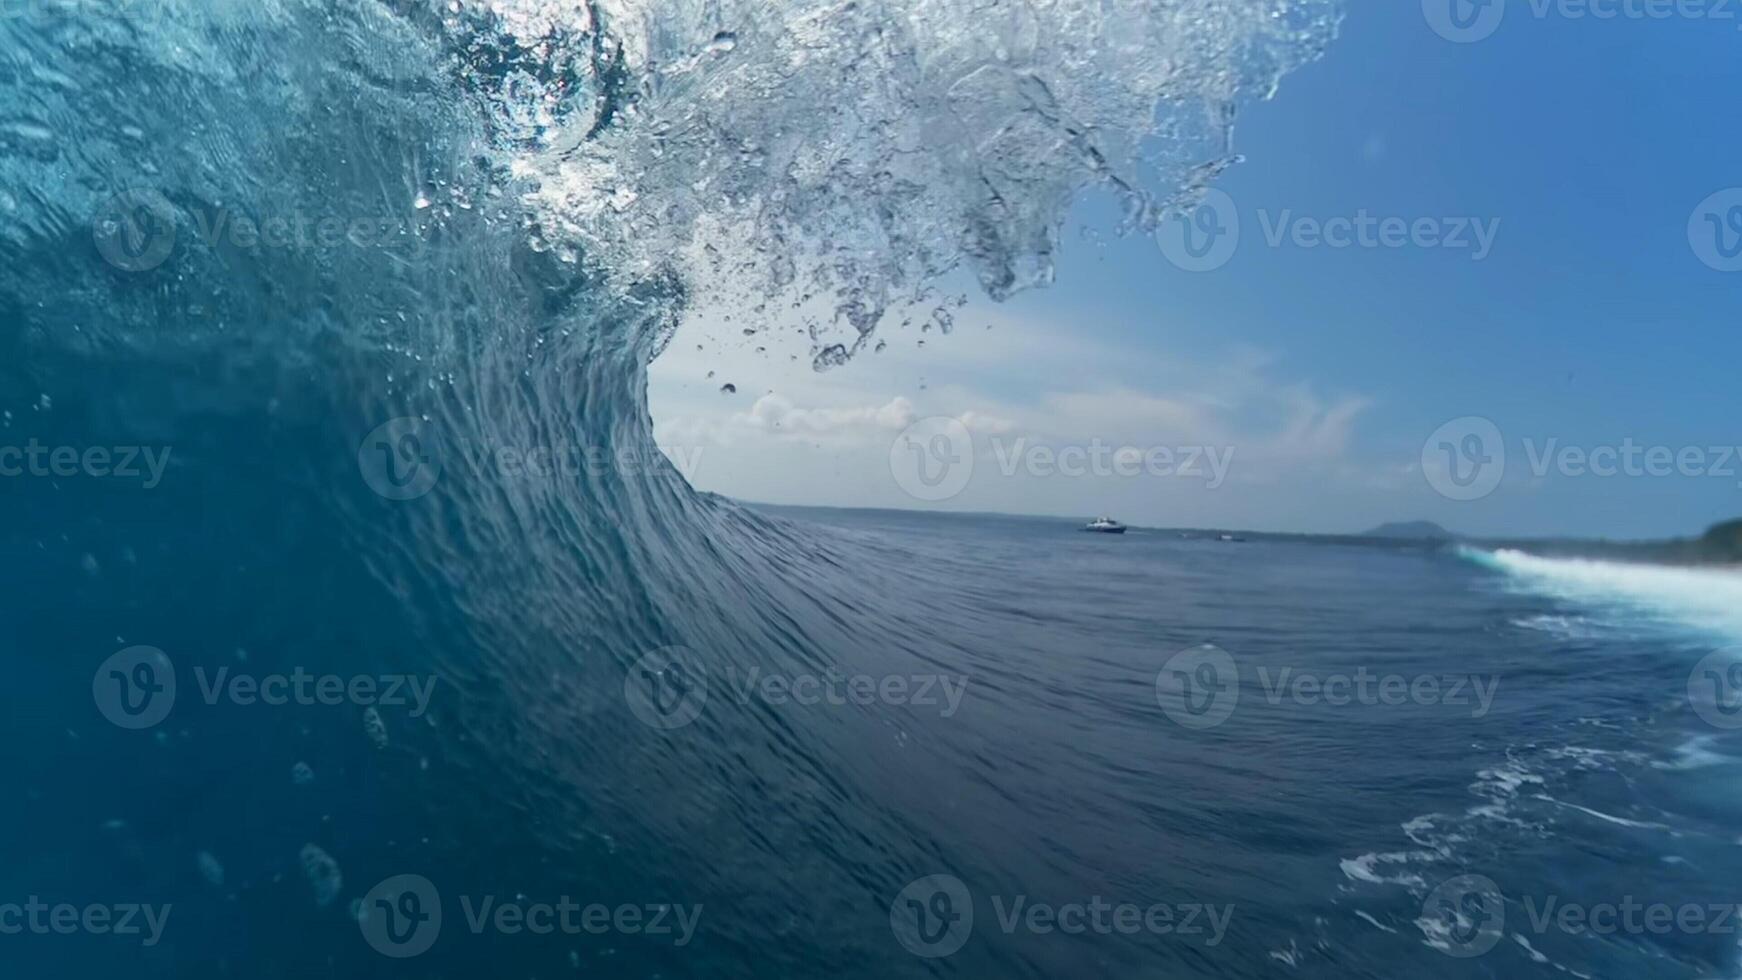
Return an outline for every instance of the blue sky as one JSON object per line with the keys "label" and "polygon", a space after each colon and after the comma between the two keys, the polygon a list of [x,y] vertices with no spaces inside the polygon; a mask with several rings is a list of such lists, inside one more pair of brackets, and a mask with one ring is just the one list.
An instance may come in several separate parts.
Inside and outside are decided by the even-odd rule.
{"label": "blue sky", "polygon": [[[1075,229],[1109,226],[1107,201],[1085,200],[1068,226],[1057,286],[998,305],[975,296],[951,337],[890,333],[890,351],[817,377],[782,350],[766,355],[693,340],[711,328],[692,323],[654,370],[651,397],[662,440],[696,447],[696,484],[745,498],[780,502],[1080,514],[1107,512],[1143,524],[1350,532],[1386,520],[1426,517],[1467,533],[1644,536],[1684,533],[1742,513],[1742,462],[1720,451],[1742,444],[1736,370],[1742,362],[1742,274],[1708,267],[1690,244],[1689,220],[1710,194],[1742,186],[1742,139],[1733,105],[1742,87],[1742,9],[1732,3],[1708,18],[1581,17],[1544,3],[1513,3],[1492,37],[1456,44],[1431,30],[1420,2],[1352,2],[1341,36],[1322,60],[1286,77],[1276,99],[1245,108],[1235,142],[1247,159],[1217,181],[1241,217],[1239,246],[1224,266],[1200,273],[1176,268],[1148,236],[1089,243]],[[1011,448],[1101,444],[1141,447],[1227,446],[1233,454],[1222,483],[1170,475],[1007,471]],[[1361,212],[1457,230],[1452,218],[1478,220],[1494,234],[1490,253],[1476,261],[1474,248],[1273,246],[1267,235],[1283,218],[1352,218]],[[890,439],[915,417],[968,417],[980,459],[966,488],[945,500],[916,500],[891,477]],[[1493,421],[1507,453],[1504,477],[1480,500],[1450,499],[1422,469],[1424,444],[1443,423],[1472,415]],[[1661,447],[1734,475],[1593,475],[1574,466],[1532,466],[1552,438],[1556,448]]]}

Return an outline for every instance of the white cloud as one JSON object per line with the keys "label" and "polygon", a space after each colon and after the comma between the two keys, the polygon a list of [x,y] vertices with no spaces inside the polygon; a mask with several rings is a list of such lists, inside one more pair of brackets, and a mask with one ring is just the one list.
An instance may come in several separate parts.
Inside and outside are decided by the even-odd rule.
{"label": "white cloud", "polygon": [[795,406],[789,398],[775,393],[767,393],[758,398],[747,413],[733,413],[731,423],[765,432],[776,437],[843,436],[856,439],[867,435],[897,432],[911,424],[916,417],[912,404],[906,397],[896,396],[880,406],[806,408]]}
{"label": "white cloud", "polygon": [[[821,374],[810,371],[802,337],[741,339],[741,331],[688,327],[652,370],[650,400],[662,446],[712,446],[694,479],[699,487],[751,500],[849,506],[934,507],[1040,513],[1116,513],[1136,522],[1252,527],[1258,514],[1301,525],[1294,499],[1310,483],[1318,493],[1340,486],[1369,497],[1395,477],[1395,463],[1381,469],[1353,457],[1359,423],[1372,400],[1359,394],[1325,394],[1287,372],[1283,355],[1239,346],[1212,360],[1189,361],[1143,348],[1125,351],[1082,340],[1061,326],[1032,324],[999,309],[951,335],[891,336],[886,355],[863,354],[848,366]],[[1202,479],[1005,476],[993,459],[1021,439],[1024,446],[1203,447],[1232,454],[1225,485],[1210,489]],[[904,494],[890,474],[890,451],[894,438],[912,422],[931,415],[959,418],[974,435],[979,463],[966,490],[945,503],[920,503]],[[718,386],[729,379],[743,393],[722,397]]]}

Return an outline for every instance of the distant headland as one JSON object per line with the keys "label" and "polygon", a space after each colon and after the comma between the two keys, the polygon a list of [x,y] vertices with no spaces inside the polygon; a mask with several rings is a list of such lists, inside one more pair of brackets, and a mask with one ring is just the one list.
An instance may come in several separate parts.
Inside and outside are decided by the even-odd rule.
{"label": "distant headland", "polygon": [[1513,548],[1556,557],[1583,557],[1679,564],[1742,564],[1742,518],[1714,525],[1700,536],[1653,541],[1612,541],[1604,539],[1482,539],[1456,534],[1429,520],[1386,523],[1365,533],[1360,537],[1417,542],[1460,542],[1490,548]]}
{"label": "distant headland", "polygon": [[1419,540],[1436,540],[1451,541],[1459,537],[1434,522],[1422,520],[1414,521],[1386,523],[1364,533],[1362,537]]}

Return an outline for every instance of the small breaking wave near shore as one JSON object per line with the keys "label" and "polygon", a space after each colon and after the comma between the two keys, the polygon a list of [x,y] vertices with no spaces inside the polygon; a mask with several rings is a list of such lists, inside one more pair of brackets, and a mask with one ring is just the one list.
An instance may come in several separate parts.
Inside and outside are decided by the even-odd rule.
{"label": "small breaking wave near shore", "polygon": [[1619,616],[1692,629],[1733,642],[1742,642],[1742,569],[1715,567],[1683,567],[1579,558],[1546,557],[1512,549],[1487,550],[1463,546],[1458,553],[1470,561],[1505,574],[1518,588],[1614,613]]}

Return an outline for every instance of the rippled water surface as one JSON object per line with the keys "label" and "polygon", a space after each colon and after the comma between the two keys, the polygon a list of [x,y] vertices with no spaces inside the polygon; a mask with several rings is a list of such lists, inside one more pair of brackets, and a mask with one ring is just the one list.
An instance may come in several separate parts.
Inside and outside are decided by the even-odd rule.
{"label": "rippled water surface", "polygon": [[[140,610],[140,633],[83,638],[97,650],[155,635],[182,682],[171,716],[150,732],[119,731],[91,707],[89,657],[42,661],[11,688],[9,764],[20,775],[10,834],[45,845],[6,872],[8,891],[45,895],[122,894],[173,905],[162,943],[145,950],[71,936],[62,947],[12,946],[32,966],[69,954],[85,969],[143,961],[165,975],[471,975],[485,969],[535,976],[578,970],[612,976],[945,975],[1396,976],[1524,975],[1558,966],[1585,975],[1690,976],[1733,970],[1737,952],[1730,934],[1590,936],[1536,923],[1546,902],[1732,902],[1737,743],[1687,699],[1689,670],[1724,639],[1667,607],[1642,617],[1650,590],[1619,598],[1555,594],[1538,580],[1453,551],[1268,538],[1239,543],[1139,529],[1119,539],[1079,533],[1069,521],[870,512],[778,510],[731,514],[807,570],[810,590],[778,594],[747,575],[733,605],[783,604],[758,642],[721,652],[722,628],[671,635],[692,672],[672,698],[638,701],[578,651],[535,674],[503,672],[480,636],[467,657],[347,638],[345,607],[249,627],[246,649]],[[272,708],[204,698],[195,671],[265,674],[289,667],[429,675],[428,704]],[[394,961],[367,924],[381,882],[417,874],[445,915],[425,954]],[[557,904],[669,907],[671,932],[505,929],[482,903]],[[1438,912],[1445,886],[1476,874],[1506,897],[1493,944]],[[139,574],[102,565],[80,592],[26,615],[26,642],[64,633],[92,592]],[[1168,681],[1209,643],[1232,667],[1201,689]],[[930,914],[974,910],[965,933],[898,925],[914,896]],[[662,598],[701,623],[700,596]]]}

